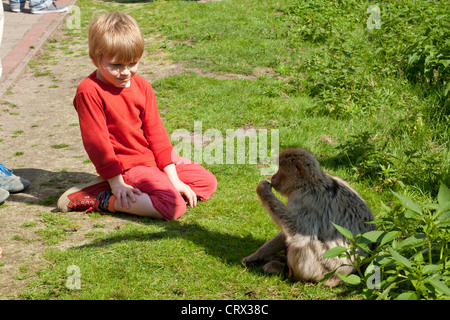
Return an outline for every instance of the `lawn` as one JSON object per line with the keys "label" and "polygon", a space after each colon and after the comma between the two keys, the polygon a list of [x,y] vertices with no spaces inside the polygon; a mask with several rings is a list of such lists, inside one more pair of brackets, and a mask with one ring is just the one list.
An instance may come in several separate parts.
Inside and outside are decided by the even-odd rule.
{"label": "lawn", "polygon": [[[345,179],[366,199],[376,218],[391,219],[392,224],[381,227],[393,231],[407,212],[393,192],[421,204],[434,203],[442,184],[449,186],[449,88],[449,6],[437,1],[379,1],[375,9],[369,9],[371,3],[356,0],[328,1],[319,0],[299,1],[226,0],[204,3],[193,1],[128,1],[110,2],[80,0],[81,30],[66,30],[66,37],[85,42],[89,22],[95,14],[111,11],[126,11],[138,21],[146,39],[160,39],[147,48],[148,60],[153,50],[163,50],[170,60],[184,63],[184,73],[162,78],[152,83],[165,124],[175,146],[186,152],[187,157],[201,156],[202,164],[217,176],[218,188],[212,199],[187,212],[181,220],[169,222],[141,219],[109,233],[96,235],[89,244],[61,251],[49,248],[45,254],[53,267],[39,271],[39,276],[20,297],[27,299],[345,299],[377,298],[376,293],[368,294],[364,283],[354,286],[348,284],[332,289],[306,283],[289,281],[280,276],[264,275],[259,268],[244,268],[240,261],[277,233],[277,228],[262,208],[255,193],[257,182],[268,177],[262,158],[270,156],[270,142],[277,134],[279,141],[278,150],[293,146],[305,147],[316,154],[324,170]],[[428,232],[424,231],[431,221],[415,216],[417,224],[403,225],[402,233],[385,249],[399,249],[402,239],[424,234],[430,245],[426,263],[417,262],[419,247],[402,247],[402,254],[417,263],[417,270],[423,265],[437,266],[431,273],[440,279],[437,286],[406,284],[392,286],[382,298],[396,298],[403,292],[416,292],[415,298],[441,298],[448,288],[448,243],[448,223]],[[233,135],[239,129],[267,138],[267,152],[255,163],[249,160],[253,153],[251,137],[244,141],[242,150]],[[174,132],[194,133],[197,128],[203,139],[203,148],[193,145],[184,149]],[[81,287],[75,290],[68,286],[67,266],[76,266],[81,273]],[[227,138],[241,151],[246,163],[238,163],[239,156],[226,158],[225,154]],[[383,263],[386,276],[392,275],[388,265]],[[91,213],[92,219],[101,222],[102,216]],[[436,232],[441,232],[441,237],[431,237]]]}

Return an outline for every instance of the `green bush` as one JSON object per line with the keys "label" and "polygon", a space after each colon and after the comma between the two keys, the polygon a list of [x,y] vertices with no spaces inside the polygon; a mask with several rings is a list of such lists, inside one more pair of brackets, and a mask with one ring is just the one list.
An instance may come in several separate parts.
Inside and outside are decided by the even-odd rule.
{"label": "green bush", "polygon": [[[348,239],[351,245],[350,251],[343,247],[337,247],[329,250],[324,254],[324,258],[336,256],[348,256],[353,262],[358,274],[346,275],[337,274],[347,283],[354,285],[367,285],[363,290],[366,298],[387,299],[450,299],[450,272],[448,268],[450,260],[448,239],[450,234],[450,189],[442,183],[435,203],[420,205],[409,198],[394,192],[395,196],[400,200],[401,204],[391,208],[385,207],[386,213],[372,223],[377,223],[379,230],[353,236],[349,230],[335,225],[338,230]],[[378,245],[376,250],[371,250],[369,246],[372,242]],[[355,259],[355,253],[362,250],[366,252]],[[339,269],[332,271],[329,276]]]}
{"label": "green bush", "polygon": [[393,151],[394,146],[390,136],[383,139],[379,138],[373,138],[376,134],[372,134],[368,131],[361,132],[363,133],[351,135],[343,142],[335,147],[339,152],[337,159],[339,163],[350,166],[354,174],[355,180],[366,179],[370,181],[381,188],[389,188],[394,189],[402,187],[406,184],[419,186],[423,190],[429,190],[433,193],[437,193],[440,181],[444,180],[448,175],[448,171],[442,163],[440,156],[430,150],[422,151],[405,147],[401,154],[395,154]]}
{"label": "green bush", "polygon": [[[393,96],[385,93],[396,89],[395,81],[385,91],[387,82],[380,80],[396,78],[400,80],[404,77],[413,84],[417,84],[424,95],[436,98],[440,107],[437,114],[446,116],[450,114],[449,96],[450,86],[450,26],[448,5],[434,0],[417,1],[404,0],[394,1],[379,1],[376,7],[379,13],[379,20],[376,25],[371,21],[373,5],[365,1],[343,0],[330,2],[326,0],[299,0],[290,2],[278,10],[281,14],[280,20],[285,24],[284,33],[279,35],[287,37],[293,50],[299,50],[305,41],[322,45],[300,68],[306,74],[303,85],[313,97],[317,97],[317,103],[325,113],[331,113],[337,116],[354,115],[378,110],[385,103],[404,105],[397,95]],[[367,78],[368,73],[373,74],[373,78]]]}

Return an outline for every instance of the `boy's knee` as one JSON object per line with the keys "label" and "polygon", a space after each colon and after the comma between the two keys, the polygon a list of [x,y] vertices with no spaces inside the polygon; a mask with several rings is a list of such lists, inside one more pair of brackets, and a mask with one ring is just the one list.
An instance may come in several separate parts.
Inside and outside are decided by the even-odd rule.
{"label": "boy's knee", "polygon": [[209,199],[215,192],[217,188],[217,182],[216,178],[211,172],[207,171],[206,170],[205,177],[205,182],[204,187],[200,190],[199,191],[197,195],[203,201],[205,201]]}
{"label": "boy's knee", "polygon": [[186,210],[186,203],[183,198],[179,194],[179,196],[172,199],[161,199],[156,197],[152,197],[152,201],[155,208],[163,217],[167,221],[176,220],[185,214]]}
{"label": "boy's knee", "polygon": [[175,206],[163,214],[162,214],[166,221],[176,220],[183,216],[186,212],[186,204],[184,201],[183,204]]}

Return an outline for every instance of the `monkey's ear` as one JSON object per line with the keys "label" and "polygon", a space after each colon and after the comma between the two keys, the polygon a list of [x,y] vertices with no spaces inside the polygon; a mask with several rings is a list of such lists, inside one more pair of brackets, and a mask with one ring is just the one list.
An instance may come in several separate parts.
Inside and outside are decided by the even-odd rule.
{"label": "monkey's ear", "polygon": [[299,178],[303,178],[303,177],[305,173],[305,169],[302,162],[300,161],[296,161],[295,164],[296,170],[297,168],[296,175]]}

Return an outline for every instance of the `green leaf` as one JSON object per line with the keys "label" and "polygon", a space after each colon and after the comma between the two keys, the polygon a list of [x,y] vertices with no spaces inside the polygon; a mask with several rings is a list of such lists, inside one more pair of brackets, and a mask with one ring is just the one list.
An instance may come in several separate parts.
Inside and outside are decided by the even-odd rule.
{"label": "green leaf", "polygon": [[319,281],[320,286],[321,285],[325,282],[332,276],[335,274],[338,268],[335,269],[327,273],[322,279],[322,280]]}
{"label": "green leaf", "polygon": [[362,256],[366,256],[365,252],[366,254],[367,253],[371,254],[373,252],[368,245],[363,242],[359,242],[357,245],[358,247],[364,251],[364,252],[360,252],[360,250],[357,251],[359,251],[358,253]]}
{"label": "green leaf", "polygon": [[418,213],[422,213],[422,209],[420,205],[416,203],[412,200],[400,194],[393,191],[392,192],[401,202],[404,207]]}
{"label": "green leaf", "polygon": [[345,228],[335,224],[332,222],[331,222],[341,234],[345,237],[350,240],[354,240],[353,237],[353,235],[351,231]]}
{"label": "green leaf", "polygon": [[399,237],[402,233],[401,231],[393,231],[389,232],[384,235],[383,236],[381,240],[380,246],[381,246]]}
{"label": "green leaf", "polygon": [[326,259],[327,258],[339,256],[341,254],[347,251],[348,249],[348,248],[341,246],[337,246],[335,247],[330,249],[325,252],[322,259]]}
{"label": "green leaf", "polygon": [[437,217],[437,221],[436,225],[439,227],[445,227],[449,225],[450,223],[450,211],[444,211],[446,212],[441,212]]}
{"label": "green leaf", "polygon": [[380,246],[381,246],[397,238],[402,234],[401,231],[392,231],[388,232],[382,231],[368,231],[370,232],[363,233],[361,236],[361,242],[368,243],[380,242]]}
{"label": "green leaf", "polygon": [[402,265],[408,267],[406,268],[411,268],[412,266],[411,262],[408,259],[401,255],[396,251],[393,248],[389,247],[389,250],[391,254],[395,261],[399,262]]}
{"label": "green leaf", "polygon": [[419,297],[415,292],[409,291],[410,292],[405,292],[401,294],[397,297],[397,300],[418,300],[419,298]]}
{"label": "green leaf", "polygon": [[438,209],[438,214],[439,212],[438,218],[441,219],[445,219],[449,217],[450,211],[450,202],[448,202],[444,204],[440,204],[437,209]]}
{"label": "green leaf", "polygon": [[433,278],[428,278],[427,281],[436,288],[436,290],[440,291],[441,292],[445,295],[450,296],[450,289],[445,283],[441,281],[436,277],[431,277]]}
{"label": "green leaf", "polygon": [[357,284],[361,283],[361,279],[358,275],[352,274],[341,274],[337,273],[338,276],[345,282],[353,285],[357,285]]}
{"label": "green leaf", "polygon": [[416,263],[421,264],[424,262],[424,258],[422,253],[420,252],[418,252],[414,257],[414,259],[413,259]]}
{"label": "green leaf", "polygon": [[444,96],[448,96],[447,95],[450,91],[450,82],[448,82],[444,91]]}
{"label": "green leaf", "polygon": [[391,283],[390,284],[387,288],[383,290],[382,294],[377,298],[377,300],[381,300],[386,299],[389,297],[389,294],[391,290],[396,288],[397,287],[397,283],[395,282]]}
{"label": "green leaf", "polygon": [[407,248],[413,248],[419,245],[424,245],[426,236],[425,234],[416,234],[409,237],[400,242],[397,249],[401,251]]}
{"label": "green leaf", "polygon": [[450,189],[443,183],[441,183],[437,198],[440,205],[444,205],[450,202]]}
{"label": "green leaf", "polygon": [[428,264],[430,265],[425,265],[423,268],[423,272],[424,274],[433,273],[438,271],[443,268],[441,267],[443,266],[432,264]]}
{"label": "green leaf", "polygon": [[384,265],[388,265],[392,263],[393,263],[393,258],[389,256],[382,256],[380,257],[376,257],[375,262],[376,260],[377,265],[384,266]]}
{"label": "green leaf", "polygon": [[413,52],[413,54],[409,56],[408,60],[408,64],[411,65],[415,63],[415,62],[419,60],[420,56],[420,55],[415,52],[414,54]]}
{"label": "green leaf", "polygon": [[421,217],[420,213],[413,211],[408,209],[405,213],[405,217],[411,219],[420,219]]}
{"label": "green leaf", "polygon": [[[363,233],[361,238],[363,241],[367,243],[372,242],[379,242],[382,236],[385,232],[383,231],[371,231]],[[369,241],[366,241],[367,240]]]}

